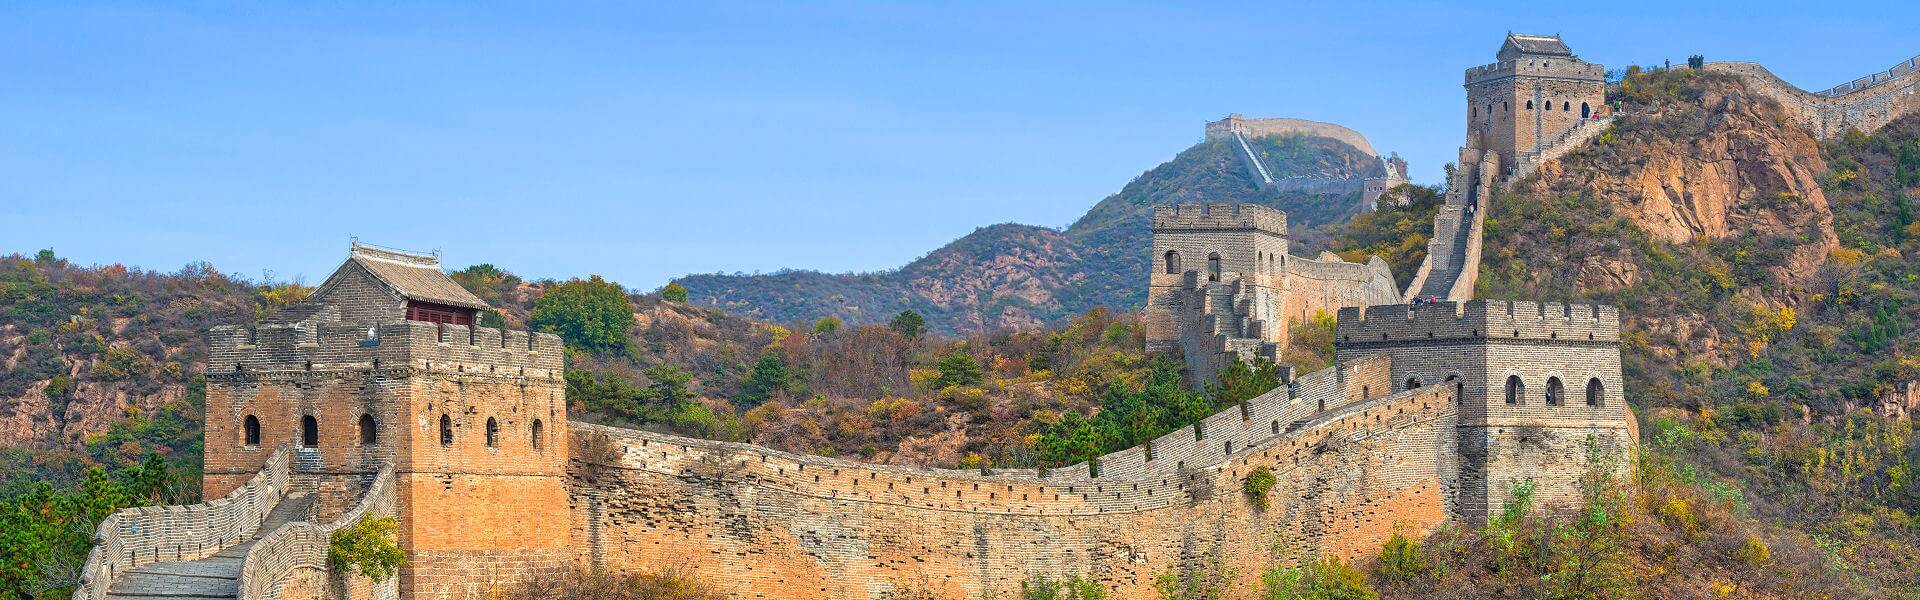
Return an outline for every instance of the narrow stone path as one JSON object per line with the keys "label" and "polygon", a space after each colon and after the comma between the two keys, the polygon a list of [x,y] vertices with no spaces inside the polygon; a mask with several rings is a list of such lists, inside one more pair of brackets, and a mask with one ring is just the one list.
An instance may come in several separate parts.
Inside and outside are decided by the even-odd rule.
{"label": "narrow stone path", "polygon": [[238,596],[238,577],[247,552],[259,538],[288,523],[306,519],[314,503],[311,494],[286,497],[274,507],[252,539],[227,548],[212,556],[198,560],[148,563],[135,568],[115,578],[109,589],[107,597],[116,600],[193,600],[232,599]]}

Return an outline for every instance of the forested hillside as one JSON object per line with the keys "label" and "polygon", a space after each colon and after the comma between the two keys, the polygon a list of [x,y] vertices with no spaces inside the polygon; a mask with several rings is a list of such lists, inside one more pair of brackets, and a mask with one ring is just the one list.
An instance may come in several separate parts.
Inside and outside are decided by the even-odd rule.
{"label": "forested hillside", "polygon": [[[1211,139],[1189,148],[1125,185],[1064,230],[1006,223],[982,228],[898,269],[870,274],[829,274],[800,270],[764,275],[693,275],[677,280],[689,289],[693,301],[773,322],[807,321],[831,315],[853,324],[880,323],[906,309],[925,315],[934,331],[950,334],[989,332],[1004,327],[1058,326],[1071,316],[1100,306],[1131,311],[1144,300],[1151,206],[1177,202],[1258,203],[1286,210],[1296,238],[1314,239],[1313,227],[1342,222],[1360,212],[1357,180],[1348,193],[1261,190],[1228,141]],[[1378,160],[1344,143],[1327,138],[1293,135],[1250,139],[1275,178],[1304,177],[1318,181],[1353,180],[1383,173]]]}

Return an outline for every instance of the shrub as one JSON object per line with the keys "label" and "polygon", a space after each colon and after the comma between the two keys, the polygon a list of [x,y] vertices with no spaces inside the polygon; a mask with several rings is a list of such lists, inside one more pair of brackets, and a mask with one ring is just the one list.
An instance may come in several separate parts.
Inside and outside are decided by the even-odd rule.
{"label": "shrub", "polygon": [[1243,489],[1256,506],[1262,509],[1266,509],[1269,503],[1268,496],[1277,483],[1277,479],[1271,470],[1266,467],[1260,467],[1255,469],[1246,476],[1243,483]]}
{"label": "shrub", "polygon": [[1266,570],[1261,576],[1265,598],[1272,600],[1378,600],[1379,594],[1365,582],[1365,575],[1336,557],[1324,557],[1309,563],[1302,569],[1278,567]]}
{"label": "shrub", "polygon": [[1426,558],[1421,552],[1420,546],[1396,531],[1384,545],[1378,559],[1376,568],[1381,578],[1392,583],[1403,584],[1411,582],[1428,574],[1430,566]]}
{"label": "shrub", "polygon": [[595,571],[575,570],[554,578],[541,578],[527,582],[506,596],[513,600],[723,600],[726,596],[714,590],[704,582],[673,570],[647,574],[613,573]]}
{"label": "shrub", "polygon": [[911,338],[917,338],[926,333],[927,327],[925,318],[917,312],[912,310],[905,310],[894,317],[888,324],[891,329]]}
{"label": "shrub", "polygon": [[686,287],[676,282],[670,282],[660,289],[660,294],[662,299],[666,301],[675,302],[687,302],[689,297],[689,292]]}
{"label": "shrub", "polygon": [[331,536],[328,557],[329,564],[336,571],[345,572],[350,569],[357,571],[375,582],[382,582],[393,576],[406,561],[404,551],[399,547],[397,539],[397,521],[393,517],[379,516],[365,516],[347,528],[335,531]]}
{"label": "shrub", "polygon": [[984,378],[984,373],[980,364],[972,355],[964,351],[956,351],[940,359],[936,365],[939,375],[933,380],[933,388],[938,389],[979,384]]}
{"label": "shrub", "polygon": [[830,334],[840,329],[843,324],[842,320],[837,317],[829,315],[817,319],[813,324],[812,329],[813,333],[820,334]]}
{"label": "shrub", "polygon": [[1043,575],[1035,575],[1020,583],[1021,596],[1022,600],[1105,600],[1108,596],[1107,590],[1094,580],[1080,576],[1075,576],[1060,580],[1052,580]]}

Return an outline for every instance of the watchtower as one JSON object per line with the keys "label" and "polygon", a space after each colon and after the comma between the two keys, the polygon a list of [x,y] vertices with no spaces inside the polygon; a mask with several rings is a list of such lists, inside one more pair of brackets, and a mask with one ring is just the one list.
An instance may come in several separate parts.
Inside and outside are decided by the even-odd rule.
{"label": "watchtower", "polygon": [[1539,152],[1585,120],[1601,116],[1605,110],[1605,71],[1603,65],[1581,61],[1558,35],[1548,36],[1509,33],[1496,56],[1497,62],[1465,70],[1468,114],[1468,146],[1498,153],[1502,173],[1512,168],[1518,155]]}
{"label": "watchtower", "polygon": [[1149,294],[1143,320],[1148,352],[1182,352],[1196,382],[1209,382],[1231,352],[1246,360],[1265,358],[1276,362],[1287,339],[1278,296],[1288,249],[1286,213],[1255,204],[1186,204],[1155,206],[1152,224],[1152,251],[1155,263],[1151,272]]}
{"label": "watchtower", "polygon": [[211,331],[207,392],[204,496],[217,497],[245,482],[277,448],[293,448],[294,490],[316,496],[316,520],[330,519],[353,505],[383,466],[393,465],[401,543],[410,561],[399,574],[402,597],[466,597],[563,567],[570,560],[565,466],[567,445],[562,344],[554,335],[473,326],[475,316],[488,305],[447,277],[435,257],[354,244],[347,260],[307,299],[252,327],[222,326]]}
{"label": "watchtower", "polygon": [[1341,364],[1380,352],[1391,356],[1391,374],[1397,390],[1436,384],[1453,384],[1459,392],[1462,466],[1458,505],[1462,517],[1479,523],[1508,499],[1513,484],[1531,480],[1538,486],[1535,497],[1545,504],[1570,505],[1580,499],[1578,484],[1593,459],[1631,447],[1636,437],[1623,394],[1619,338],[1619,312],[1612,306],[1476,300],[1422,305],[1392,305],[1340,309],[1335,333],[1336,359]]}

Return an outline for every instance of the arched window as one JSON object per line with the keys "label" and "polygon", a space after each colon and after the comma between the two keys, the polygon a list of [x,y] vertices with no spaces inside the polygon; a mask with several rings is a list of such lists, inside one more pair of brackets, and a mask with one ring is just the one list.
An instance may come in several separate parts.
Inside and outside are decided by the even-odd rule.
{"label": "arched window", "polygon": [[542,450],[544,447],[543,432],[543,422],[539,419],[534,419],[531,424],[531,442],[533,450]]}
{"label": "arched window", "polygon": [[1470,107],[1470,113],[1471,111],[1470,117],[1477,118],[1478,114],[1478,110],[1477,107]]}
{"label": "arched window", "polygon": [[443,414],[440,420],[440,443],[444,446],[449,446],[453,444],[454,439],[452,422],[449,415]]}
{"label": "arched window", "polygon": [[1583,101],[1581,111],[1581,118],[1584,119],[1590,118],[1590,109],[1589,104]]}
{"label": "arched window", "polygon": [[1416,377],[1414,378],[1409,378],[1406,382],[1406,390],[1412,390],[1421,387],[1421,381]]}
{"label": "arched window", "polygon": [[486,420],[485,433],[485,442],[487,447],[497,447],[497,442],[498,426],[497,422],[494,418],[490,417]]}
{"label": "arched window", "polygon": [[1510,112],[1511,108],[1510,107],[1510,103],[1506,101],[1502,101],[1502,110],[1505,111]]}
{"label": "arched window", "polygon": [[1604,391],[1604,387],[1601,381],[1596,378],[1591,378],[1587,384],[1586,395],[1586,404],[1589,406],[1601,406],[1603,403]]}
{"label": "arched window", "polygon": [[1177,274],[1181,273],[1180,257],[1178,252],[1169,250],[1165,253],[1164,257],[1166,274]]}
{"label": "arched window", "polygon": [[302,418],[302,446],[311,448],[318,446],[318,433],[317,420],[311,415],[304,415]]}
{"label": "arched window", "polygon": [[1524,393],[1524,385],[1521,379],[1516,375],[1510,375],[1506,382],[1505,391],[1505,403],[1511,405],[1516,405],[1521,404]]}
{"label": "arched window", "polygon": [[1533,101],[1529,100],[1525,104],[1525,109],[1532,110],[1534,107]]}
{"label": "arched window", "polygon": [[1546,403],[1550,406],[1558,406],[1563,404],[1564,396],[1564,387],[1561,381],[1558,377],[1550,377],[1548,381],[1546,395]]}
{"label": "arched window", "polygon": [[1570,103],[1568,102],[1563,101],[1562,110],[1566,111],[1570,110]]}
{"label": "arched window", "polygon": [[261,432],[259,420],[253,415],[247,415],[244,420],[244,444],[247,446],[257,446],[260,442]]}
{"label": "arched window", "polygon": [[1210,253],[1208,257],[1208,281],[1213,282],[1219,281],[1222,270],[1220,257],[1218,253]]}
{"label": "arched window", "polygon": [[1362,390],[1362,399],[1371,399],[1370,386],[1363,385]]}
{"label": "arched window", "polygon": [[373,445],[377,444],[377,429],[375,419],[369,414],[363,414],[359,421],[359,425],[360,441],[362,445]]}

